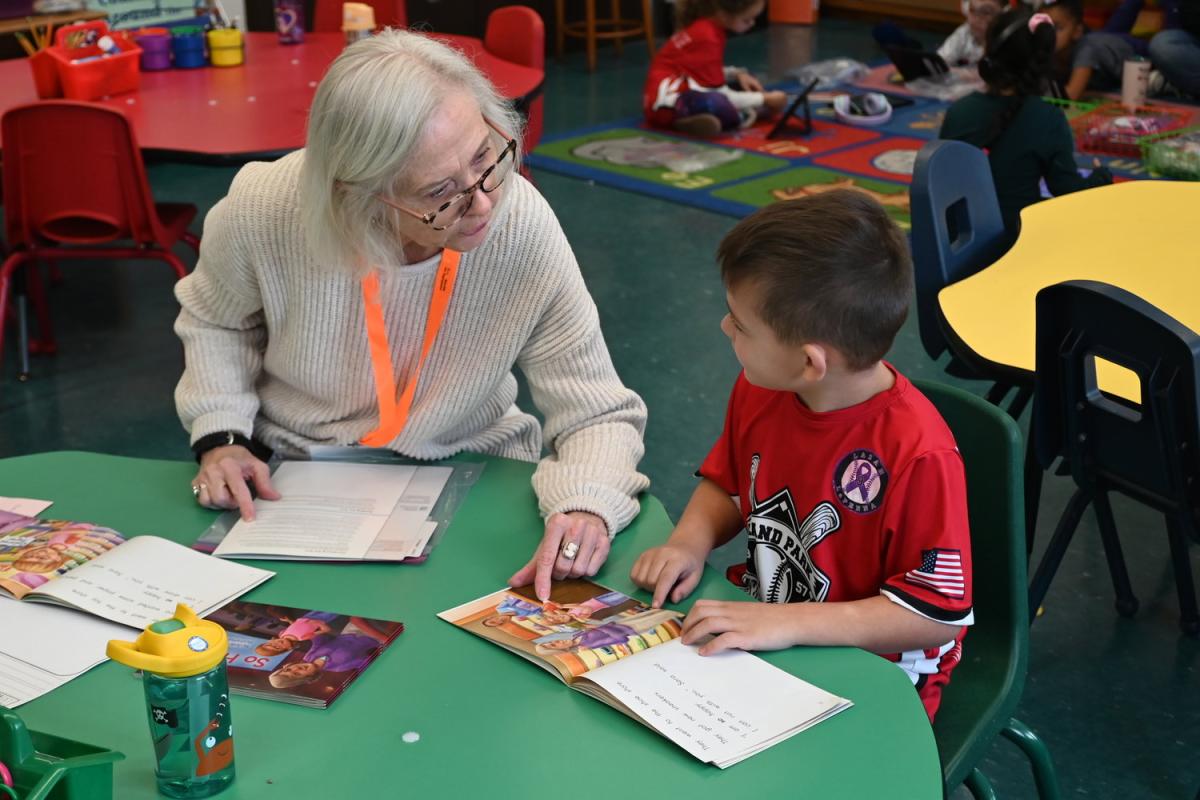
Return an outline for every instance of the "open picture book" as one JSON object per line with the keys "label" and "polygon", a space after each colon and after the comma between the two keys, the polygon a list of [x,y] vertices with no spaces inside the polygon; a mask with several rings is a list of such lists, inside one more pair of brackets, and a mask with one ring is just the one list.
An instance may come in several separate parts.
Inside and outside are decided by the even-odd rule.
{"label": "open picture book", "polygon": [[16,707],[74,679],[106,659],[106,643],[111,639],[132,639],[149,624],[173,616],[177,603],[184,603],[203,616],[270,578],[275,573],[245,565],[223,561],[154,535],[128,538],[110,528],[82,522],[36,519],[0,511],[0,706]]}
{"label": "open picture book", "polygon": [[819,689],[746,652],[736,650],[705,658],[679,640],[683,615],[678,612],[652,608],[639,601],[586,580],[555,581],[549,602],[538,602],[531,586],[499,591],[438,614],[440,618],[519,655],[558,676],[564,683],[626,714],[674,742],[696,758],[725,769],[850,707],[853,703]]}
{"label": "open picture book", "polygon": [[21,600],[50,603],[74,609],[120,624],[138,628],[171,616],[177,603],[185,603],[201,615],[222,605],[271,577],[273,572],[210,557],[168,540],[153,536],[140,536],[128,539],[113,529],[82,522],[36,519],[0,512],[0,593]]}

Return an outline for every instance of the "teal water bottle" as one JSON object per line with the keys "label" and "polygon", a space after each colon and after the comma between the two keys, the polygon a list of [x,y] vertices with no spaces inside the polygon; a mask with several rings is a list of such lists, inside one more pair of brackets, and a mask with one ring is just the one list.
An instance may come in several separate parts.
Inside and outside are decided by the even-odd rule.
{"label": "teal water bottle", "polygon": [[171,798],[207,798],[230,786],[234,778],[233,733],[226,669],[227,635],[221,625],[198,618],[187,606],[179,604],[173,618],[150,624],[134,642],[111,640],[106,651],[111,659],[143,671],[147,713],[156,756],[156,773],[159,792]]}

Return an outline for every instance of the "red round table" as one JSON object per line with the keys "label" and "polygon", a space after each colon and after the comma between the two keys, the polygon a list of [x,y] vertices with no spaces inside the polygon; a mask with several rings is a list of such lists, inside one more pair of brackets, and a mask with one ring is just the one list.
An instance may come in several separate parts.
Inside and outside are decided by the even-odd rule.
{"label": "red round table", "polygon": [[[273,157],[303,147],[307,114],[317,83],[345,45],[342,33],[310,33],[301,45],[280,45],[274,32],[246,34],[246,64],[237,67],[143,72],[139,91],[98,101],[127,113],[133,124],[141,149],[207,161],[244,161],[259,157]],[[464,51],[492,81],[503,96],[524,106],[541,90],[544,71],[507,62],[485,51],[479,39],[441,34],[437,37]],[[24,59],[0,61],[0,111],[37,100],[30,71]]]}

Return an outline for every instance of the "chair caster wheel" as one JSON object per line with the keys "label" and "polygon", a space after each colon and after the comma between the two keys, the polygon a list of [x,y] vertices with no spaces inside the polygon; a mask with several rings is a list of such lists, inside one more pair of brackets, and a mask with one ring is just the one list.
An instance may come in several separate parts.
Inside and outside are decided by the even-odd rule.
{"label": "chair caster wheel", "polygon": [[28,381],[31,377],[29,373],[19,373],[17,377],[18,381],[23,383]]}
{"label": "chair caster wheel", "polygon": [[1127,601],[1119,599],[1115,603],[1115,608],[1120,615],[1127,618],[1135,615],[1139,608],[1139,601],[1135,598],[1131,598]]}

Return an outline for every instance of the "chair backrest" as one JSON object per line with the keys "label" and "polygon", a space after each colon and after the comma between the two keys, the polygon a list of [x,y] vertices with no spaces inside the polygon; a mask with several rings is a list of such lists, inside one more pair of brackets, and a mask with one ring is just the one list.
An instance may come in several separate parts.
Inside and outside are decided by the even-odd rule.
{"label": "chair backrest", "polygon": [[504,6],[489,13],[484,36],[484,49],[500,58],[520,65],[544,70],[545,56],[545,31],[543,19],[535,10],[526,6]]}
{"label": "chair backrest", "polygon": [[987,156],[978,148],[960,141],[934,140],[922,147],[916,161],[910,190],[911,236],[919,329],[922,345],[931,358],[936,359],[947,347],[941,324],[937,295],[941,289],[986,267],[1001,255],[1009,242],[999,208]]}
{"label": "chair backrest", "polygon": [[[493,11],[488,15],[483,46],[490,53],[505,60],[527,67],[544,70],[545,58],[545,31],[543,19],[534,9],[524,6],[504,6]],[[544,96],[540,94],[525,108],[520,109],[526,116],[526,126],[522,145],[525,153],[531,152],[538,145],[542,133],[544,110]]]}
{"label": "chair backrest", "polygon": [[[343,0],[315,0],[312,23],[309,29],[315,32],[341,32],[343,17]],[[375,22],[378,27],[407,27],[407,9],[405,0],[359,0],[373,7],[375,14]]]}
{"label": "chair backrest", "polygon": [[[1035,397],[1036,437],[1039,461],[1047,467],[1060,455],[1067,459],[1077,486],[1092,486],[1099,480],[1165,512],[1200,507],[1200,455],[1196,454],[1200,441],[1200,336],[1143,299],[1116,287],[1091,281],[1070,281],[1041,289],[1036,298],[1037,343]],[[1123,367],[1138,375],[1141,390],[1140,403],[1101,393],[1096,380],[1096,357]]]}
{"label": "chair backrest", "polygon": [[3,193],[6,203],[5,226],[10,246],[16,247],[46,240],[78,244],[95,244],[127,239],[150,244],[163,238],[141,156],[130,122],[120,111],[94,104],[61,100],[41,102],[9,109],[0,120],[0,143],[4,154]]}
{"label": "chair backrest", "polygon": [[1024,687],[1028,655],[1028,625],[1022,470],[1023,448],[1021,432],[1008,414],[973,394],[937,383],[913,381],[940,412],[953,433],[965,464],[971,532],[974,625],[970,627],[964,640],[963,657],[945,690],[934,726],[948,795],[983,758],[995,737],[1012,716]]}

